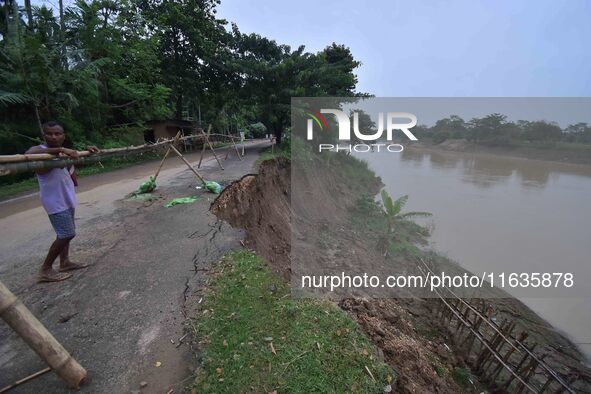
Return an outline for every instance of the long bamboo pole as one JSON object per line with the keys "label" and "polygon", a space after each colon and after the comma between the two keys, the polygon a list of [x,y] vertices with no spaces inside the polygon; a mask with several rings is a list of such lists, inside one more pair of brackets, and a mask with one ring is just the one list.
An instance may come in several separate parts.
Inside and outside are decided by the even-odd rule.
{"label": "long bamboo pole", "polygon": [[16,296],[0,281],[0,316],[48,365],[70,388],[79,388],[87,375],[86,371],[66,350]]}
{"label": "long bamboo pole", "polygon": [[82,166],[98,162],[105,159],[106,156],[102,155],[92,155],[94,156],[81,157],[76,159],[68,158],[58,158],[53,160],[33,161],[0,164],[0,176],[5,176],[25,172],[29,172],[42,169],[63,168],[71,165]]}
{"label": "long bamboo pole", "polygon": [[[150,150],[163,145],[169,144],[175,140],[176,136],[173,138],[167,139],[154,143],[150,143],[134,146],[118,148],[105,149],[101,149],[99,153],[93,154],[89,151],[78,151],[79,157],[85,157],[93,155],[106,155],[118,153],[125,153],[139,151]],[[54,160],[58,156],[50,154],[17,154],[13,155],[0,155],[0,163],[8,163],[32,161]],[[201,138],[201,135],[190,135],[176,139],[180,141]]]}
{"label": "long bamboo pole", "polygon": [[[62,168],[71,165],[81,166],[98,162],[106,158],[129,153],[136,154],[154,150],[163,145],[170,144],[174,139],[168,139],[152,144],[146,144],[138,146],[102,150],[98,153],[94,154],[88,151],[79,151],[79,158],[62,157],[46,154],[0,155],[0,176],[4,176],[11,175],[23,172],[29,172],[42,169]],[[180,137],[178,141],[193,139],[204,139],[212,151],[221,169],[223,168],[207,136],[203,135],[189,135],[191,136]]]}

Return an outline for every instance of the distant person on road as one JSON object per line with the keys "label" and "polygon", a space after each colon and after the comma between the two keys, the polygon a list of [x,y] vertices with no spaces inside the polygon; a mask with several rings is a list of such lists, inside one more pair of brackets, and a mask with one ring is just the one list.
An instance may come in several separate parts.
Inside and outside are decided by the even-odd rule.
{"label": "distant person on road", "polygon": [[[70,242],[76,234],[75,229],[74,214],[77,203],[75,193],[76,179],[72,168],[63,168],[41,169],[36,171],[39,186],[41,202],[57,235],[49,250],[46,258],[40,270],[38,280],[40,282],[58,282],[69,278],[73,275],[69,271],[83,268],[87,266],[72,262],[69,257],[69,248]],[[78,158],[79,151],[63,147],[65,139],[65,132],[62,126],[54,121],[45,123],[42,127],[45,144],[32,147],[25,154],[50,154],[63,157]],[[58,271],[54,270],[52,266],[59,255],[60,263]],[[92,153],[97,153],[99,149],[89,145],[86,149]]]}

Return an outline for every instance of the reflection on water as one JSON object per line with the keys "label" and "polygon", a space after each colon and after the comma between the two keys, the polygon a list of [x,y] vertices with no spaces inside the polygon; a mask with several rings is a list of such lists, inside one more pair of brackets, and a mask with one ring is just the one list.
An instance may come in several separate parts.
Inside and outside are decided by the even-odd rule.
{"label": "reflection on water", "polygon": [[[462,180],[484,188],[490,187],[501,182],[505,182],[513,176],[517,176],[522,185],[526,187],[543,188],[552,176],[556,181],[560,175],[561,170],[557,171],[553,166],[560,165],[559,163],[549,163],[541,161],[526,160],[519,166],[515,165],[515,159],[502,159],[493,156],[483,155],[462,156],[457,153],[431,151],[427,152],[414,149],[406,149],[401,154],[401,160],[409,163],[416,167],[421,167],[424,161],[428,161],[431,169],[455,169],[460,168],[462,172]],[[568,172],[585,173],[579,169],[572,169]]]}
{"label": "reflection on water", "polygon": [[[528,294],[511,291],[519,297],[533,297],[538,300],[543,297],[559,300],[569,308],[543,308],[548,302],[525,301],[551,323],[571,335],[577,343],[591,343],[591,317],[588,306],[591,302],[591,243],[588,238],[588,229],[591,218],[591,166],[584,166],[470,153],[444,152],[407,148],[401,154],[383,153],[359,154],[382,179],[388,192],[395,198],[408,193],[410,197],[406,208],[410,211],[430,211],[435,229],[431,238],[434,247],[473,272],[572,272],[576,279],[576,291],[553,290]],[[581,346],[591,357],[591,346]],[[558,297],[584,297],[578,300]],[[588,309],[581,310],[583,303]]]}
{"label": "reflection on water", "polygon": [[[402,160],[415,166],[416,167],[421,167],[424,159],[425,155],[422,151],[411,149],[404,149],[400,154],[400,156]],[[364,156],[359,156],[362,157]]]}

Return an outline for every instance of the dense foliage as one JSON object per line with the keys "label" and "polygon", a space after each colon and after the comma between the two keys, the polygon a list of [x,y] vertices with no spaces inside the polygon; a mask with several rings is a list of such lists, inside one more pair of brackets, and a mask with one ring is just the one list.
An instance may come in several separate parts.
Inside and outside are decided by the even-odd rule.
{"label": "dense foliage", "polygon": [[290,122],[289,109],[291,96],[354,95],[357,80],[353,70],[360,65],[345,46],[334,44],[317,53],[309,53],[301,46],[295,50],[257,34],[245,34],[216,15],[217,0],[109,0],[77,1],[70,7],[64,9],[60,0],[57,11],[46,6],[32,7],[29,1],[4,0],[1,4],[0,35],[0,154],[20,153],[40,138],[40,124],[48,120],[57,120],[64,125],[71,140],[80,146],[91,142],[106,147],[128,144],[142,139],[144,129],[150,121],[177,118],[200,120],[202,124],[213,124],[217,131],[235,131],[240,128],[259,135],[264,131],[275,134],[279,142]]}

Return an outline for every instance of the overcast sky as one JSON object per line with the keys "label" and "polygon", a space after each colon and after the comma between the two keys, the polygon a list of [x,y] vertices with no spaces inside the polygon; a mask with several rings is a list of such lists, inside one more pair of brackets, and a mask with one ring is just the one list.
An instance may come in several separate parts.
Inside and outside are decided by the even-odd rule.
{"label": "overcast sky", "polygon": [[358,90],[383,96],[591,96],[591,1],[582,0],[552,1],[479,1],[467,0],[453,1],[435,0],[413,1],[315,1],[222,0],[218,16],[237,23],[242,32],[255,32],[296,48],[303,43],[309,51],[319,51],[333,42],[349,46],[354,56],[364,64],[357,70],[359,79]]}

